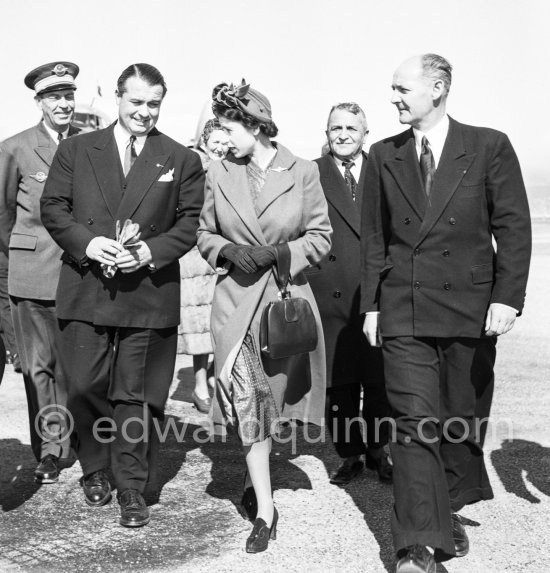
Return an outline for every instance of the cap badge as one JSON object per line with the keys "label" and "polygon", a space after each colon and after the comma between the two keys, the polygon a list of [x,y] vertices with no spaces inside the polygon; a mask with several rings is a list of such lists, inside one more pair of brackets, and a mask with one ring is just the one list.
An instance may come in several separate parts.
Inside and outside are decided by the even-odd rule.
{"label": "cap badge", "polygon": [[57,76],[61,77],[63,76],[69,71],[67,67],[62,64],[58,64],[54,67],[53,71]]}

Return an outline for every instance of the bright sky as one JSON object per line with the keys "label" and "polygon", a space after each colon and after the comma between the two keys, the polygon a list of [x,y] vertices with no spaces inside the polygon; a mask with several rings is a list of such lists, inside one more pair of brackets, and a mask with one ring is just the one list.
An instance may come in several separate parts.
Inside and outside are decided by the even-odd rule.
{"label": "bright sky", "polygon": [[507,132],[518,154],[528,186],[550,185],[550,127],[547,100],[550,90],[550,3],[546,0],[350,0],[98,0],[58,4],[35,0],[1,0],[0,51],[3,56],[2,89],[5,99],[0,120],[0,139],[38,122],[39,113],[22,79],[32,68],[56,59],[75,61],[79,66],[77,102],[90,104],[99,83],[103,92],[102,107],[115,119],[114,90],[119,73],[130,64],[142,61],[158,66],[169,86],[157,127],[182,143],[194,136],[199,117],[216,83],[246,80],[269,97],[280,133],[277,139],[298,155],[312,159],[320,154],[328,110],[338,101],[356,101],[365,109],[370,127],[369,144],[403,130],[394,107],[389,103],[392,73],[401,61],[414,54],[433,51],[447,57],[455,67],[448,112],[458,121],[495,128]]}

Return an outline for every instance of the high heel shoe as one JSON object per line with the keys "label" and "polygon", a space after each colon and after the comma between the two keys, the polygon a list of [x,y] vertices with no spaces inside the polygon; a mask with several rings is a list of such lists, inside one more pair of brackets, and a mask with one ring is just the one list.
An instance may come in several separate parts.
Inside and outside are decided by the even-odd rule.
{"label": "high heel shoe", "polygon": [[269,540],[276,540],[276,530],[278,519],[278,513],[276,508],[274,508],[273,519],[271,527],[268,527],[265,521],[261,518],[255,519],[252,531],[246,542],[246,553],[257,553],[265,551],[268,547]]}
{"label": "high heel shoe", "polygon": [[252,521],[256,519],[258,509],[257,500],[254,488],[251,486],[245,488],[248,475],[248,472],[245,472],[244,476],[243,485],[244,489],[243,494],[241,499],[241,503],[238,509],[241,516],[245,519]]}

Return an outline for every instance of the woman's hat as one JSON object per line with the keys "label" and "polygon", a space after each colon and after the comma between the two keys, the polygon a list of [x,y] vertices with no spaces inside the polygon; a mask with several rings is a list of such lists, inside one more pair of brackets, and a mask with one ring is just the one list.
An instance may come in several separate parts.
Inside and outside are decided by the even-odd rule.
{"label": "woman's hat", "polygon": [[250,87],[243,78],[241,84],[236,87],[233,83],[229,85],[225,83],[219,84],[213,90],[212,98],[215,103],[219,103],[230,108],[237,108],[249,115],[260,121],[271,122],[272,118],[271,105],[267,97],[260,92]]}

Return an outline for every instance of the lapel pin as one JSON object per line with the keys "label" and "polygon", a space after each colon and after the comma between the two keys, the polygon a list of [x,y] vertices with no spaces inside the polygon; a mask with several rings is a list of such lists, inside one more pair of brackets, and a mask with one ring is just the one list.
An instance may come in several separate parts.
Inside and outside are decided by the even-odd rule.
{"label": "lapel pin", "polygon": [[156,165],[157,168],[161,168],[165,166],[158,163]]}

